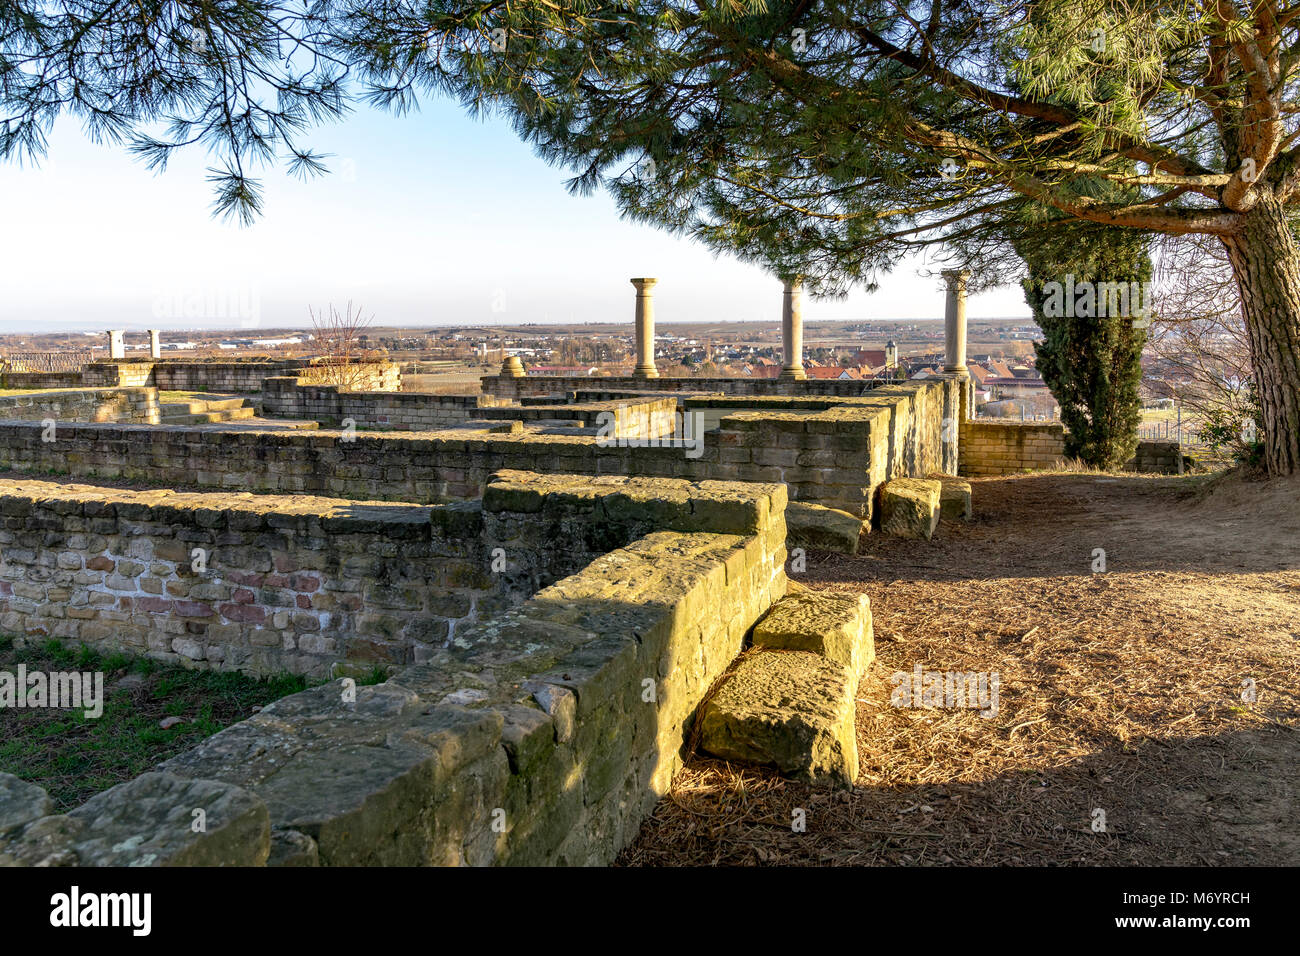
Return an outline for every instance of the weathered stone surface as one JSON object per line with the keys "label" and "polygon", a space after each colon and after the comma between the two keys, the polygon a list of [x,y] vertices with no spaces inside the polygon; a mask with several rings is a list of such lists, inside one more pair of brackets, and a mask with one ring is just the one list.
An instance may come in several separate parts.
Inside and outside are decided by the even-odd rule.
{"label": "weathered stone surface", "polygon": [[79,861],[75,846],[77,838],[85,831],[85,822],[63,815],[41,817],[24,826],[0,834],[0,866],[77,866]]}
{"label": "weathered stone surface", "polygon": [[932,475],[931,478],[940,482],[941,486],[940,499],[941,520],[958,521],[970,520],[973,514],[970,482],[952,476]]}
{"label": "weathered stone surface", "polygon": [[784,773],[813,781],[851,787],[858,773],[854,704],[850,669],[812,652],[760,650],[746,656],[710,701],[703,716],[701,745],[707,752],[721,758],[773,766]]}
{"label": "weathered stone surface", "polygon": [[786,597],[772,606],[767,615],[755,626],[752,639],[755,647],[777,650],[793,650],[814,652],[849,668],[855,690],[857,681],[874,659],[873,631],[869,599],[867,595],[819,591]]}
{"label": "weathered stone surface", "polygon": [[890,480],[883,487],[881,493],[882,516],[881,529],[884,533],[901,537],[930,539],[939,522],[941,486],[938,480],[903,478]]}
{"label": "weathered stone surface", "polygon": [[266,804],[248,791],[219,781],[180,778],[166,773],[150,772],[97,795],[67,816],[85,825],[73,847],[81,865],[110,866],[241,866],[265,864],[270,849],[270,828]]}
{"label": "weathered stone surface", "polygon": [[316,867],[320,865],[318,848],[315,840],[300,831],[289,829],[277,829],[272,832],[270,853],[267,862],[267,866],[282,867]]}
{"label": "weathered stone surface", "polygon": [[53,803],[44,789],[36,785],[26,782],[11,774],[0,772],[0,834],[50,814],[53,810]]}
{"label": "weathered stone surface", "polygon": [[864,529],[864,521],[847,512],[807,502],[790,501],[786,509],[787,540],[792,544],[834,551],[847,554],[857,554],[860,536]]}
{"label": "weathered stone surface", "polygon": [[419,865],[427,863],[427,838],[417,824],[420,813],[434,787],[437,760],[431,750],[413,747],[346,747],[333,748],[328,752],[300,754],[259,788],[278,825],[298,830],[316,839],[321,859],[326,865]]}

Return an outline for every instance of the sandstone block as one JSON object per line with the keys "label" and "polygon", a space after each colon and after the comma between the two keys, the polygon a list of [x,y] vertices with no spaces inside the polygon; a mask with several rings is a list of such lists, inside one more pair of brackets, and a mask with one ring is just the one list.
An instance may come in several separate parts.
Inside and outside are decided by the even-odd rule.
{"label": "sandstone block", "polygon": [[938,524],[940,513],[941,484],[938,480],[904,478],[890,480],[882,488],[881,508],[882,512],[881,528],[884,533],[902,537],[930,539]]}
{"label": "sandstone block", "polygon": [[858,773],[855,725],[855,705],[849,668],[811,652],[762,650],[747,656],[708,704],[703,716],[701,746],[709,753],[721,758],[772,766],[783,772],[814,782],[851,787]]}
{"label": "sandstone block", "polygon": [[870,603],[867,595],[805,591],[795,596],[788,596],[773,605],[768,614],[754,627],[753,642],[755,647],[777,650],[811,651],[849,668],[855,692],[857,681],[875,657]]}
{"label": "sandstone block", "polygon": [[940,515],[942,520],[970,520],[973,514],[970,483],[961,479],[945,475],[933,475],[932,478],[939,481],[941,485],[940,500]]}
{"label": "sandstone block", "polygon": [[793,544],[856,555],[864,525],[860,519],[845,511],[805,502],[790,501],[785,512],[788,541]]}

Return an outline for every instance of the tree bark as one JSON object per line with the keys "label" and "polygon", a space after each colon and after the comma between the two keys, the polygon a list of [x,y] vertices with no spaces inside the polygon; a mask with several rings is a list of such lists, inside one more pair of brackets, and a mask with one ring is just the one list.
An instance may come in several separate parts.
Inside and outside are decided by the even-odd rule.
{"label": "tree bark", "polygon": [[1241,230],[1223,238],[1240,292],[1251,355],[1251,361],[1263,414],[1265,462],[1270,475],[1287,475],[1300,471],[1300,252],[1281,203],[1266,191],[1251,210],[1243,215]]}

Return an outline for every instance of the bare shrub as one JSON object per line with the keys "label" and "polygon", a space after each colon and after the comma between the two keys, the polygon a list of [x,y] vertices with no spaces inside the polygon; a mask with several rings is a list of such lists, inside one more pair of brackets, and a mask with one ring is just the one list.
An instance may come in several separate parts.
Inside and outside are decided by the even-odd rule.
{"label": "bare shrub", "polygon": [[1202,422],[1202,441],[1225,448],[1236,460],[1247,462],[1259,457],[1262,429],[1258,400],[1254,392],[1250,349],[1239,290],[1222,243],[1217,238],[1204,235],[1164,236],[1157,241],[1154,305],[1147,343],[1149,384],[1161,386]]}
{"label": "bare shrub", "polygon": [[373,315],[365,316],[361,307],[349,302],[342,313],[332,303],[320,315],[309,306],[309,314],[320,359],[315,367],[320,369],[321,384],[337,386],[342,390],[354,390],[365,376],[364,362],[374,359],[375,354],[362,347],[361,338],[373,321]]}

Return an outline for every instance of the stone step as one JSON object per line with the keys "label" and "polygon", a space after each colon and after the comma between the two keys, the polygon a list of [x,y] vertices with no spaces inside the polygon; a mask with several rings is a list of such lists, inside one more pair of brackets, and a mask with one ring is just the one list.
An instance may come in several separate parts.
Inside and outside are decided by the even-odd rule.
{"label": "stone step", "polygon": [[866,595],[799,590],[777,602],[753,630],[753,647],[706,706],[702,719],[701,747],[713,756],[776,767],[780,772],[816,782],[852,787],[859,771],[856,744],[856,698],[858,683],[875,656],[869,599]]}
{"label": "stone step", "polygon": [[852,787],[859,770],[856,742],[855,703],[849,668],[812,652],[757,649],[748,653],[705,707],[700,744],[705,751],[719,758],[775,767],[779,772],[813,782]]}

